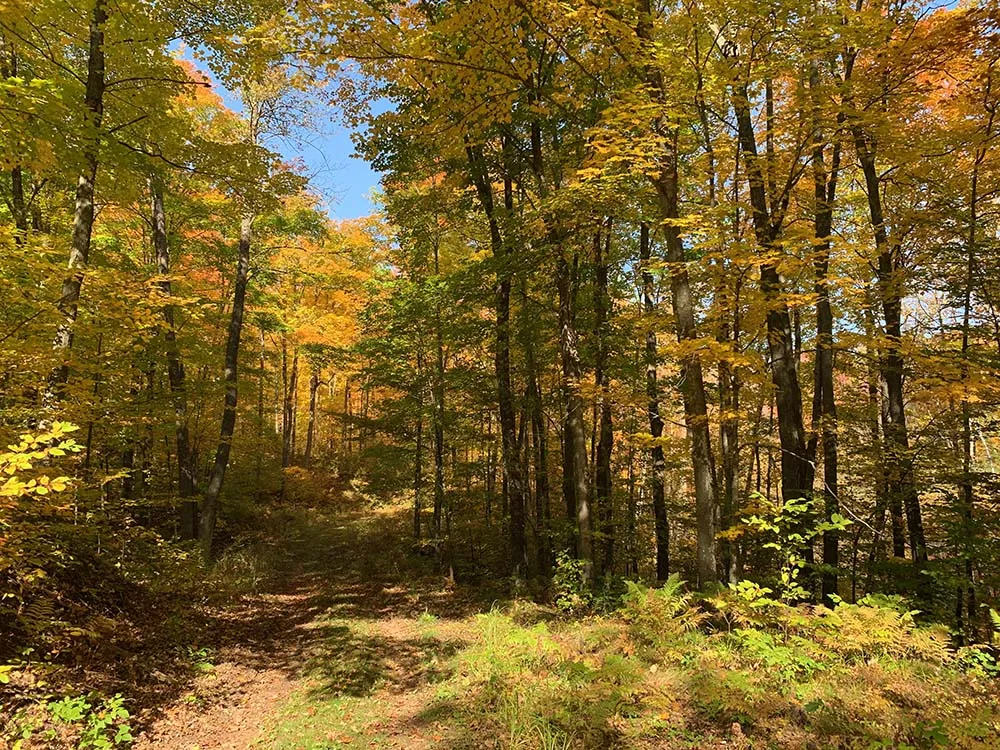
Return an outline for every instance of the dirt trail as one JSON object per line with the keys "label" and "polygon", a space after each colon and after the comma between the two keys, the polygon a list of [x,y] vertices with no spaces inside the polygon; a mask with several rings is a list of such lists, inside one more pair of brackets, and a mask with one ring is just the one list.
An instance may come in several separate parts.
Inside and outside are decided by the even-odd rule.
{"label": "dirt trail", "polygon": [[[311,597],[303,593],[251,596],[238,607],[226,612],[222,622],[231,624],[231,635],[244,634],[250,636],[244,646],[234,642],[208,651],[198,676],[178,701],[164,709],[136,744],[137,750],[160,748],[167,750],[217,749],[238,750],[252,746],[270,713],[293,694],[300,681],[295,668],[300,662],[304,635],[300,621]],[[288,626],[278,631],[271,630],[284,624]]]}
{"label": "dirt trail", "polygon": [[[423,749],[434,745],[446,731],[429,711],[434,697],[433,680],[444,661],[465,643],[463,617],[481,606],[450,588],[444,576],[435,573],[431,561],[412,557],[406,547],[406,530],[391,513],[327,513],[311,512],[287,529],[285,554],[291,574],[269,592],[245,597],[241,601],[212,613],[212,631],[203,633],[192,651],[196,676],[178,690],[179,700],[142,719],[146,729],[139,735],[135,750],[221,750],[297,746],[294,740],[276,738],[275,728],[299,707],[310,716],[317,710],[302,696],[344,696],[361,701],[346,718],[372,736],[374,747]],[[351,746],[357,738],[329,736],[330,747]],[[430,639],[422,623],[435,622],[435,636]]]}

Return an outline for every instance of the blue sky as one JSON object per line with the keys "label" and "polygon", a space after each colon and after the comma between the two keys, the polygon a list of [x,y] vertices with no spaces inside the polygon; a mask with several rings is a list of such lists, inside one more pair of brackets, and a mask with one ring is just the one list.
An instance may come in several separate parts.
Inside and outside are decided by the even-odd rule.
{"label": "blue sky", "polygon": [[380,175],[372,170],[365,160],[354,156],[354,146],[351,139],[351,130],[330,116],[325,122],[320,122],[320,132],[304,133],[291,142],[278,142],[273,145],[285,158],[302,160],[311,179],[312,189],[323,198],[327,212],[334,219],[350,219],[368,215],[374,212],[375,208],[370,199],[371,191],[378,186]]}
{"label": "blue sky", "polygon": [[[309,178],[312,191],[319,195],[328,214],[334,219],[351,219],[369,215],[377,209],[371,200],[372,191],[379,186],[380,174],[372,170],[365,160],[355,156],[355,149],[351,138],[353,130],[341,121],[335,108],[331,106],[316,109],[315,120],[310,127],[300,129],[287,139],[277,139],[266,144],[290,161],[301,162]],[[192,62],[213,82],[213,87],[230,109],[240,112],[242,107],[239,97],[224,88],[211,73],[184,49],[179,48],[180,55]],[[384,108],[388,104],[379,102],[375,106]]]}

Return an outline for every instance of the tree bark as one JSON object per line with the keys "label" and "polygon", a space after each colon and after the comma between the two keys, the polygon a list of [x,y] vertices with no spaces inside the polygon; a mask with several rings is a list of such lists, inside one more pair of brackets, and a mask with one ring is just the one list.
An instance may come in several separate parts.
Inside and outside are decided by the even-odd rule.
{"label": "tree bark", "polygon": [[[681,358],[681,379],[686,423],[691,442],[696,506],[698,585],[702,588],[718,580],[715,543],[717,516],[716,490],[707,405],[701,360],[697,352],[692,351]],[[675,143],[656,183],[662,216],[665,220],[666,259],[671,266],[671,293],[678,341],[683,345],[697,340],[698,336],[683,244],[675,221],[679,218],[676,165],[676,145]]]}
{"label": "tree bark", "polygon": [[304,457],[305,467],[311,466],[317,423],[318,397],[320,382],[319,375],[315,365],[311,369],[309,389],[309,411],[306,442]]}
{"label": "tree bark", "polygon": [[[676,222],[680,218],[679,203],[677,132],[658,116],[653,125],[654,132],[662,139],[664,150],[659,159],[659,169],[653,180],[664,228],[666,259],[671,267],[671,291],[677,339],[687,350],[681,359],[681,377],[686,427],[690,436],[696,509],[698,586],[704,587],[718,580],[715,540],[718,510],[714,464],[701,359],[690,343],[698,339],[698,334],[683,242]],[[647,44],[653,43],[652,8],[650,0],[640,0],[640,19],[636,29],[640,40]],[[646,78],[656,102],[663,103],[665,98],[662,77],[655,65],[646,65]]]}
{"label": "tree bark", "polygon": [[496,450],[494,437],[492,412],[486,414],[486,453],[485,482],[485,505],[486,524],[489,528],[492,523],[492,513],[496,487]]}
{"label": "tree bark", "polygon": [[181,502],[181,538],[194,539],[197,535],[197,501],[194,497],[195,493],[194,469],[190,447],[187,407],[185,372],[176,337],[175,309],[171,302],[172,292],[169,242],[164,205],[163,183],[155,175],[151,180],[152,226],[153,241],[159,278],[158,286],[165,299],[161,313],[165,324],[164,335],[166,346],[168,378],[174,410],[175,435],[178,475],[178,492]]}
{"label": "tree bark", "polygon": [[[834,348],[833,317],[830,299],[829,269],[833,211],[839,175],[841,148],[839,140],[833,145],[829,171],[825,162],[826,143],[821,131],[818,112],[814,114],[813,172],[815,209],[814,234],[816,239],[815,280],[817,330],[814,372],[814,416],[819,425],[822,436],[824,513],[827,519],[839,512],[837,418],[834,385],[833,352]],[[823,533],[823,567],[821,592],[823,603],[833,603],[832,597],[838,594],[839,534],[838,530],[828,530]],[[810,80],[811,89],[818,85],[818,73],[814,68]]]}
{"label": "tree bark", "polygon": [[[977,149],[971,177],[968,232],[966,246],[966,273],[963,302],[961,345],[961,374],[963,385],[961,416],[961,449],[962,473],[959,491],[959,508],[962,521],[964,587],[960,586],[958,592],[956,627],[962,642],[976,642],[977,597],[974,574],[974,538],[975,478],[973,472],[972,401],[969,389],[970,372],[970,347],[972,292],[976,277],[980,191],[979,186],[980,172],[987,155],[987,144],[991,138],[997,109],[991,106],[984,136],[984,144]],[[967,616],[964,623],[961,614],[963,600]]]}
{"label": "tree bark", "polygon": [[18,165],[11,168],[10,173],[12,190],[11,207],[16,231],[15,240],[18,244],[22,244],[28,229],[28,213],[25,199],[23,179],[23,168]]}
{"label": "tree bark", "polygon": [[[351,395],[350,391],[351,383],[351,377],[346,375],[343,407],[341,437],[341,448],[342,456],[346,457],[351,454],[351,428],[350,424],[351,412]],[[343,476],[343,469],[341,473]]]}
{"label": "tree bark", "polygon": [[[549,575],[552,565],[552,545],[550,496],[548,466],[547,433],[542,405],[542,394],[539,382],[534,343],[531,331],[525,329],[523,339],[526,374],[526,406],[531,428],[531,440],[533,451],[535,491],[536,544],[537,568],[544,575]],[[527,295],[522,282],[523,304],[527,305]]]}
{"label": "tree bark", "polygon": [[572,486],[576,509],[577,557],[585,563],[587,577],[592,577],[594,556],[589,486],[587,479],[587,459],[586,436],[584,424],[584,402],[580,392],[581,370],[578,334],[575,315],[578,259],[575,253],[571,264],[565,254],[566,248],[558,247],[556,275],[559,303],[559,340],[563,377],[564,427],[566,438],[566,449],[564,453],[564,475]]}
{"label": "tree bark", "polygon": [[495,311],[495,354],[494,361],[497,383],[504,481],[510,517],[511,568],[514,576],[524,575],[528,570],[525,524],[525,491],[519,457],[515,406],[511,380],[510,341],[510,301],[512,278],[509,263],[513,250],[503,241],[496,212],[492,189],[480,149],[473,146],[467,146],[470,171],[480,204],[487,219],[493,256],[502,264],[498,270],[494,293]]}
{"label": "tree bark", "polygon": [[200,542],[205,556],[210,557],[218,512],[219,498],[228,464],[237,416],[238,382],[238,358],[245,306],[251,252],[253,216],[247,215],[241,221],[236,274],[234,285],[232,312],[228,329],[224,364],[226,388],[223,413],[220,429],[220,438],[211,472],[205,491],[199,529]]}
{"label": "tree bark", "polygon": [[259,331],[259,348],[257,402],[257,424],[255,470],[256,492],[257,499],[260,500],[263,494],[263,484],[262,480],[264,451],[264,421],[265,407],[264,400],[266,373],[266,343],[263,322],[260,322]]}
{"label": "tree bark", "polygon": [[600,233],[595,240],[595,279],[594,283],[595,331],[597,342],[597,355],[595,365],[595,381],[599,403],[599,420],[595,464],[595,504],[599,518],[602,545],[601,572],[608,573],[613,570],[615,541],[612,487],[613,422],[610,392],[610,380],[607,370],[609,354],[609,318],[611,303],[608,291],[609,258],[611,243],[612,221],[609,217],[606,223],[606,235],[603,248]]}
{"label": "tree bark", "polygon": [[[637,531],[637,503],[635,457],[635,451],[633,441],[629,440],[628,444],[627,459],[627,492],[624,547],[625,547],[625,562],[624,575],[628,578],[634,578],[638,577]],[[634,410],[630,416],[629,434],[634,434],[636,430]]]}
{"label": "tree bark", "polygon": [[[11,197],[9,205],[14,222],[15,229],[14,240],[18,245],[23,244],[28,228],[28,212],[26,206],[23,169],[20,164],[16,164],[10,168],[11,190]],[[6,61],[0,59],[0,76],[7,78],[17,77],[20,75],[17,55],[12,44],[0,35],[0,40],[5,48],[9,48],[9,55]]]}
{"label": "tree bark", "polygon": [[670,529],[665,500],[664,481],[665,463],[663,447],[659,442],[663,432],[664,423],[660,414],[657,369],[658,358],[656,333],[652,323],[652,317],[655,312],[655,303],[653,295],[654,285],[652,273],[648,270],[651,257],[651,241],[648,224],[642,223],[640,230],[640,262],[642,287],[643,309],[648,321],[649,329],[646,334],[645,345],[646,389],[648,422],[653,444],[650,450],[651,477],[650,484],[656,546],[656,579],[661,582],[666,581],[669,576],[669,543]]}
{"label": "tree bark", "polygon": [[911,558],[918,568],[918,589],[926,589],[921,572],[928,560],[921,510],[914,479],[913,460],[909,445],[904,388],[904,364],[902,352],[902,307],[903,281],[901,275],[900,247],[890,241],[885,221],[881,196],[881,181],[877,172],[875,146],[857,122],[851,128],[863,175],[871,223],[878,255],[877,268],[878,289],[885,325],[886,342],[882,365],[887,401],[887,421],[885,431],[887,458],[887,489],[891,503],[898,502],[905,511]]}
{"label": "tree bark", "polygon": [[[433,404],[434,458],[435,477],[434,486],[434,511],[433,518],[435,537],[441,538],[442,515],[444,511],[445,496],[444,439],[445,397],[445,357],[440,299],[435,301],[435,341],[436,351],[434,379],[432,391]],[[433,265],[435,277],[440,277],[439,243],[436,237],[433,243]]]}
{"label": "tree bark", "polygon": [[299,354],[297,346],[293,351],[292,364],[284,395],[282,429],[282,467],[287,468],[292,465],[294,458],[294,420],[295,420],[298,371],[298,360]]}
{"label": "tree bark", "polygon": [[[784,502],[811,497],[814,471],[806,446],[801,392],[796,365],[795,339],[788,307],[782,296],[783,290],[777,267],[778,250],[775,244],[781,232],[788,194],[768,196],[765,177],[759,162],[747,85],[743,82],[734,84],[734,109],[736,113],[740,148],[745,158],[755,238],[764,257],[759,267],[761,289],[767,304],[766,324],[772,380],[774,386],[781,454],[781,494]],[[811,546],[805,550],[808,556]]]}
{"label": "tree bark", "polygon": [[414,489],[413,524],[415,538],[419,541],[422,537],[423,454],[424,402],[423,375],[423,353],[422,342],[418,335],[416,356],[417,396],[417,408],[415,434]]}
{"label": "tree bark", "polygon": [[88,263],[95,215],[94,195],[100,144],[100,132],[103,116],[105,86],[105,51],[104,26],[108,19],[105,0],[96,0],[89,24],[89,41],[85,95],[85,128],[89,131],[83,155],[84,168],[78,176],[73,224],[68,267],[71,274],[64,280],[59,305],[64,317],[57,331],[55,346],[62,352],[63,361],[53,374],[52,390],[58,397],[64,392],[69,376],[69,354],[73,341],[73,327],[77,317],[84,272]]}
{"label": "tree bark", "polygon": [[[719,475],[721,481],[720,496],[720,528],[727,529],[733,525],[739,500],[740,442],[740,404],[741,380],[738,366],[725,356],[719,358],[718,370],[719,392],[719,438],[721,467]],[[719,261],[718,270],[717,292],[720,321],[716,339],[735,355],[740,349],[741,326],[740,309],[740,295],[743,279],[743,272],[735,266],[728,266],[724,259]],[[723,582],[735,583],[739,580],[741,561],[741,547],[738,540],[726,539],[719,543],[722,568],[719,576]],[[732,191],[734,242],[742,242],[743,236],[740,206],[740,155],[738,146],[734,155]],[[710,154],[710,204],[717,207],[715,158],[712,143],[708,110],[703,101],[699,101],[699,113],[704,133],[706,151]],[[721,238],[720,250],[724,251],[725,240]],[[730,289],[730,275],[734,279]],[[699,86],[704,85],[699,75]]]}

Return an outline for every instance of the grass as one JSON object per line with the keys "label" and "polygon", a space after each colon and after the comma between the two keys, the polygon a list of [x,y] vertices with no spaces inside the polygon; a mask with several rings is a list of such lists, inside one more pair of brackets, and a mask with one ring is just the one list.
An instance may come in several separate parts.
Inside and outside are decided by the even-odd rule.
{"label": "grass", "polygon": [[412,567],[426,563],[398,549],[405,517],[386,512],[348,529],[359,553],[377,549],[376,556],[356,558],[346,580],[331,582],[340,593],[314,625],[321,637],[310,656],[303,686],[270,726],[260,746],[280,750],[359,748],[553,750],[616,748],[671,750],[675,748],[896,748],[903,750],[1000,747],[1000,695],[996,663],[986,651],[954,651],[943,628],[918,626],[909,612],[890,599],[828,609],[787,606],[749,589],[696,598],[675,579],[659,590],[630,583],[619,604],[600,614],[582,607],[566,611],[520,599],[497,605],[454,606],[461,593],[448,590],[441,575]]}
{"label": "grass", "polygon": [[[216,631],[190,631],[184,646],[176,648],[176,702],[194,713],[212,710],[211,696],[195,690],[197,676],[225,672],[227,659],[279,670],[295,682],[291,699],[251,718],[265,727],[256,747],[277,750],[389,749],[424,750],[520,750],[773,748],[777,750],[812,748],[984,749],[1000,747],[1000,670],[989,650],[953,650],[944,629],[916,625],[912,615],[890,598],[829,609],[786,606],[750,586],[705,598],[692,596],[676,578],[659,590],[625,583],[624,595],[572,596],[572,576],[562,582],[571,596],[556,595],[553,608],[519,598],[496,606],[489,579],[471,587],[454,587],[436,561],[409,549],[405,509],[291,508],[274,516],[273,534],[232,546],[217,568],[219,600],[232,599],[207,621]],[[295,596],[279,601],[268,597],[283,591]],[[36,711],[46,720],[46,703]]]}
{"label": "grass", "polygon": [[[939,633],[912,626],[901,613],[869,607],[841,607],[837,612],[784,609],[769,622],[726,630],[667,621],[650,631],[644,614],[628,609],[610,615],[524,624],[530,605],[519,604],[451,622],[416,616],[409,623],[424,653],[399,672],[399,656],[409,648],[402,622],[393,626],[397,638],[388,638],[376,622],[331,633],[329,658],[336,664],[316,667],[316,679],[322,687],[302,691],[286,709],[264,745],[278,749],[387,747],[494,748],[557,750],[576,748],[937,748],[993,748],[1000,744],[1000,714],[994,677],[966,669],[959,657],[942,646]],[[452,638],[457,629],[466,636],[460,643]],[[691,618],[686,608],[672,619]],[[868,624],[866,632],[857,630],[858,621]]]}

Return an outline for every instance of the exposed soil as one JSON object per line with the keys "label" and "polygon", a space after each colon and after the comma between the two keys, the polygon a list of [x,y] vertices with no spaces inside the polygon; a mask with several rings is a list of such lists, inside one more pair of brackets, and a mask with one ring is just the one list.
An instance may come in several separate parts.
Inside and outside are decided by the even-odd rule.
{"label": "exposed soil", "polygon": [[[305,529],[290,529],[287,552],[294,572],[269,592],[245,597],[239,602],[210,613],[196,642],[203,653],[194,669],[201,673],[181,685],[161,674],[164,690],[175,697],[138,715],[137,750],[231,750],[271,746],[268,733],[281,721],[293,696],[325,694],[363,697],[372,710],[357,718],[364,731],[378,737],[378,747],[421,748],[435,746],[447,731],[433,712],[435,671],[466,642],[461,618],[481,608],[483,600],[470,598],[451,584],[430,559],[424,559],[399,546],[406,533],[390,513],[368,513],[315,514]],[[440,634],[431,640],[422,636],[420,617],[433,619]]]}

